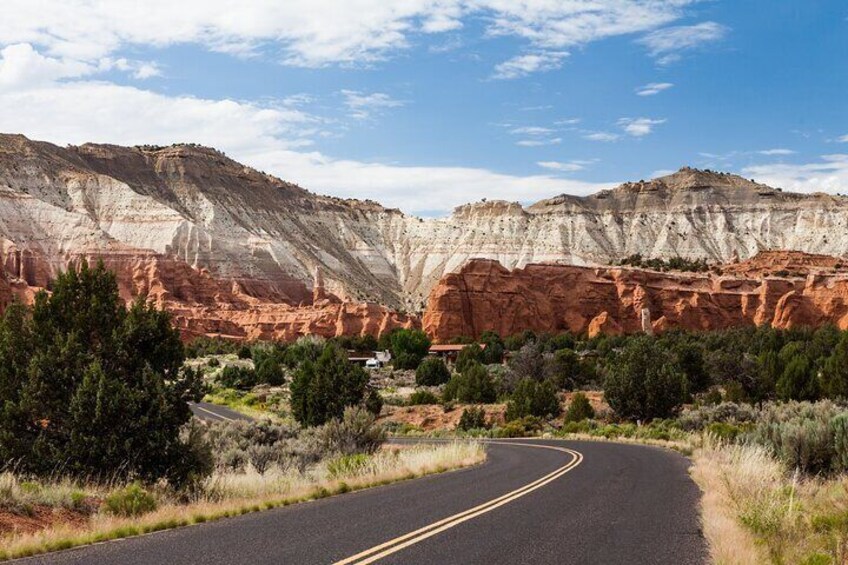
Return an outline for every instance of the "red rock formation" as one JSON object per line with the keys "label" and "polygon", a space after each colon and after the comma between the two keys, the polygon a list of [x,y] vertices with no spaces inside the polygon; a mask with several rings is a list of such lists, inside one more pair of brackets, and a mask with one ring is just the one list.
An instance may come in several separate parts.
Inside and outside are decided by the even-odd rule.
{"label": "red rock formation", "polygon": [[736,326],[769,324],[776,327],[815,326],[829,322],[848,330],[848,273],[811,274],[805,278],[797,276],[753,278],[736,275],[663,273],[618,267],[586,267],[546,264],[536,264],[510,271],[491,260],[474,260],[456,273],[445,276],[431,293],[423,322],[424,329],[437,341],[445,341],[460,335],[477,336],[489,329],[505,336],[528,329],[541,332],[613,333],[642,331],[642,308],[649,308],[653,331],[681,328],[693,330],[712,330]]}
{"label": "red rock formation", "polygon": [[[175,325],[187,339],[201,335],[218,336],[234,339],[290,341],[304,335],[336,336],[341,335],[378,335],[396,328],[418,327],[417,318],[395,312],[377,304],[342,302],[332,295],[324,293],[314,304],[289,304],[274,296],[258,296],[245,292],[242,282],[217,280],[204,270],[198,270],[179,260],[151,252],[141,252],[133,250],[116,251],[109,253],[75,254],[69,258],[67,268],[72,268],[84,260],[92,264],[102,260],[107,268],[116,273],[119,291],[123,299],[129,302],[141,296],[172,313]],[[7,273],[0,263],[0,313],[15,295],[22,300],[31,302],[35,292],[47,284],[31,286],[16,273]],[[35,257],[29,263],[40,272],[47,272]]]}

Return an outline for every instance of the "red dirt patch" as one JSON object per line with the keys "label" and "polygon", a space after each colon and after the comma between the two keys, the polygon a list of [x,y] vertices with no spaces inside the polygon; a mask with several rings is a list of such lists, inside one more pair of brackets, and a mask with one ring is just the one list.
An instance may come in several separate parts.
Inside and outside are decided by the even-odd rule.
{"label": "red dirt patch", "polygon": [[0,510],[0,536],[5,536],[9,534],[22,534],[31,533],[64,524],[83,525],[88,521],[90,515],[62,508],[55,508],[42,505],[33,507],[31,512],[27,514],[16,513],[6,510]]}

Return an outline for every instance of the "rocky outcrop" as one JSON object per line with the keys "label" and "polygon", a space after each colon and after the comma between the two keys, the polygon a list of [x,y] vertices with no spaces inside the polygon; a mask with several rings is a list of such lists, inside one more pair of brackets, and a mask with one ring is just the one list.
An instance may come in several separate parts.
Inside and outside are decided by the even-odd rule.
{"label": "rocky outcrop", "polygon": [[[488,329],[505,336],[528,329],[539,332],[616,333],[649,330],[659,332],[674,328],[710,330],[749,325],[769,325],[780,328],[834,324],[848,330],[848,274],[833,270],[800,276],[792,275],[757,278],[740,275],[665,273],[618,267],[587,267],[545,264],[534,264],[510,271],[495,261],[477,260],[469,263],[458,272],[444,277],[430,295],[422,326],[436,341],[447,341],[456,336],[478,336]],[[643,310],[649,313],[650,327],[643,328]],[[754,259],[764,265],[768,257]],[[816,264],[815,257],[804,262]]]}
{"label": "rocky outcrop", "polygon": [[675,174],[645,182],[630,183],[586,197],[562,195],[527,206],[495,200],[459,206],[448,218],[419,219],[372,202],[324,197],[237,163],[214,149],[184,144],[167,147],[94,145],[60,147],[14,135],[0,135],[0,258],[7,271],[31,285],[44,285],[76,255],[158,256],[183,263],[257,300],[295,305],[313,302],[316,273],[321,273],[324,291],[344,301],[381,303],[393,309],[421,312],[431,290],[445,274],[457,271],[471,259],[494,259],[509,269],[536,263],[604,265],[638,252],[647,257],[681,257],[723,262],[736,255],[744,260],[765,249],[789,249],[843,256],[848,250],[848,198],[820,194],[804,195],[787,193],[732,175],[683,168]]}

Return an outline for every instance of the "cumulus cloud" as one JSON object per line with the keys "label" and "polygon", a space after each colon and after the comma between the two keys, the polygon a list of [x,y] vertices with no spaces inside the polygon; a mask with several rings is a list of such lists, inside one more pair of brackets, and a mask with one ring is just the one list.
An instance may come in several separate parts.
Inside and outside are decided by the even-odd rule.
{"label": "cumulus cloud", "polygon": [[649,54],[656,59],[659,64],[664,65],[672,63],[680,59],[682,52],[695,49],[709,43],[723,39],[730,29],[716,22],[709,21],[689,26],[677,26],[660,29],[649,33],[638,41],[647,47]]}
{"label": "cumulus cloud", "polygon": [[653,119],[641,117],[642,118],[622,118],[618,121],[618,125],[623,129],[626,134],[635,137],[642,137],[651,134],[655,126],[665,123],[666,119]]}
{"label": "cumulus cloud", "polygon": [[745,176],[754,178],[759,182],[793,191],[809,193],[813,192],[848,193],[848,154],[822,155],[819,162],[799,164],[769,164],[748,166],[742,170]]}
{"label": "cumulus cloud", "polygon": [[555,70],[560,68],[564,59],[569,55],[565,52],[543,52],[539,53],[522,55],[514,57],[497,65],[492,78],[506,80],[520,78],[536,72]]}
{"label": "cumulus cloud", "polygon": [[640,96],[653,96],[673,87],[675,85],[672,83],[665,82],[661,83],[650,83],[642,86],[636,89],[636,94]]}
{"label": "cumulus cloud", "polygon": [[344,104],[350,111],[351,117],[362,120],[370,118],[374,113],[379,112],[385,109],[399,107],[405,105],[404,101],[397,100],[385,93],[380,92],[368,93],[350,90],[342,90],[341,93],[344,97]]}

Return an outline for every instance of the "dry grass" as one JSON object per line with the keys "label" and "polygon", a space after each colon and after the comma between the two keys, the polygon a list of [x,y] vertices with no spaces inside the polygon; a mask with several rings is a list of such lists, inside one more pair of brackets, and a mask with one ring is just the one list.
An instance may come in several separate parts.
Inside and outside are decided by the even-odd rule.
{"label": "dry grass", "polygon": [[372,456],[358,457],[350,464],[340,466],[337,461],[326,461],[303,472],[273,468],[263,474],[251,469],[241,473],[219,473],[209,478],[202,492],[192,502],[185,504],[159,493],[160,503],[156,510],[135,518],[118,517],[101,512],[95,514],[84,524],[62,524],[35,533],[10,535],[0,539],[0,560],[28,556],[113,539],[126,537],[288,505],[476,464],[485,459],[485,452],[481,444],[474,442],[453,442],[442,444],[397,448],[389,446]]}
{"label": "dry grass", "polygon": [[719,564],[786,563],[816,565],[848,563],[848,477],[825,478],[802,478],[797,474],[789,472],[764,448],[751,445],[727,445],[707,437],[702,447],[695,452],[692,475],[703,491],[702,508],[703,527],[715,562]]}

